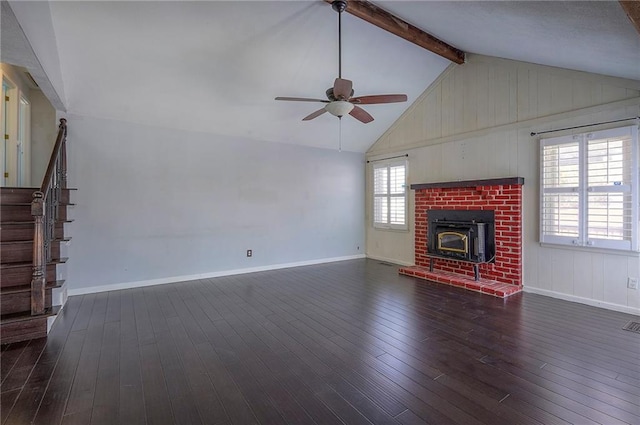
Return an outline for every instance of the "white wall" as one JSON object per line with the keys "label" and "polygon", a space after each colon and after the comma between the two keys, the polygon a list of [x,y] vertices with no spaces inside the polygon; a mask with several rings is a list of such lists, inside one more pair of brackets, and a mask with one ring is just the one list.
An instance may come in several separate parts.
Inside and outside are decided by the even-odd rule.
{"label": "white wall", "polygon": [[[516,176],[524,177],[523,198],[524,207],[523,230],[524,285],[526,290],[625,311],[640,312],[640,291],[627,289],[627,276],[638,277],[640,273],[640,261],[637,253],[600,252],[543,246],[538,243],[539,184],[538,179],[538,139],[529,135],[534,132],[640,116],[640,82],[614,78],[474,55],[470,55],[465,65],[454,67],[440,77],[376,143],[367,154],[368,160],[409,153],[409,183],[422,183]],[[413,215],[413,193],[410,194],[410,232],[393,232],[374,229],[371,225],[371,174],[367,172],[367,255],[402,264],[414,264]]]}
{"label": "white wall", "polygon": [[[67,232],[73,239],[68,249],[67,277],[71,294],[233,272],[239,270],[318,261],[361,255],[364,250],[364,155],[273,143],[236,139],[208,134],[178,131],[76,115],[68,115],[69,184],[79,190],[71,195],[76,206],[69,213],[76,220],[68,225]],[[253,258],[246,258],[246,249],[253,249]]]}

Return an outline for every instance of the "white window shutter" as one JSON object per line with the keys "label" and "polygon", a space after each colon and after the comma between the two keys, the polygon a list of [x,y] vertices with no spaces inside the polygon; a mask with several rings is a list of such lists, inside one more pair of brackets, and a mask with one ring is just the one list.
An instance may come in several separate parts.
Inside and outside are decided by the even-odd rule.
{"label": "white window shutter", "polygon": [[540,210],[540,240],[544,243],[566,244],[598,248],[638,251],[638,129],[634,126],[620,128],[576,135],[541,140]]}
{"label": "white window shutter", "polygon": [[541,148],[541,163],[542,167],[541,180],[541,241],[552,243],[577,244],[580,234],[580,201],[579,197],[580,177],[580,143],[571,137],[542,140]]}
{"label": "white window shutter", "polygon": [[404,161],[382,162],[375,164],[373,168],[373,221],[374,227],[386,229],[392,229],[405,230],[408,228],[407,223],[407,189],[406,185],[407,171],[407,164],[405,159]]}

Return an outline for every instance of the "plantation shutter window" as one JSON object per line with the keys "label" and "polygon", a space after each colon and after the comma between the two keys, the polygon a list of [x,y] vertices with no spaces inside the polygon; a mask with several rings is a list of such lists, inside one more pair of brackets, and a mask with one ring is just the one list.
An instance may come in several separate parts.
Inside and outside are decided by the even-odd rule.
{"label": "plantation shutter window", "polygon": [[545,242],[569,243],[579,237],[579,198],[578,194],[579,186],[579,144],[571,138],[564,138],[552,144],[542,144],[542,186],[543,190],[542,209],[542,228]]}
{"label": "plantation shutter window", "polygon": [[638,251],[638,131],[636,126],[621,128],[541,140],[541,214],[540,239],[543,243],[566,244],[578,246]]}
{"label": "plantation shutter window", "polygon": [[408,228],[407,223],[406,173],[407,168],[406,161],[399,162],[388,162],[375,164],[373,168],[373,215],[374,227],[380,228],[406,230]]}

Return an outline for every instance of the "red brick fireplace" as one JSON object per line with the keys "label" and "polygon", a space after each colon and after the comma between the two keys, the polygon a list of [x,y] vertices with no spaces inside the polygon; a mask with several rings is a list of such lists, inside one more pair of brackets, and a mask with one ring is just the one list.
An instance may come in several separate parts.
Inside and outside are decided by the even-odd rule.
{"label": "red brick fireplace", "polygon": [[[525,180],[520,177],[423,184],[410,185],[415,192],[415,266],[401,268],[399,273],[440,283],[456,286],[504,298],[520,291],[522,287],[522,186]],[[439,257],[428,250],[428,214],[433,210],[494,211],[495,256],[481,263],[476,263]]]}

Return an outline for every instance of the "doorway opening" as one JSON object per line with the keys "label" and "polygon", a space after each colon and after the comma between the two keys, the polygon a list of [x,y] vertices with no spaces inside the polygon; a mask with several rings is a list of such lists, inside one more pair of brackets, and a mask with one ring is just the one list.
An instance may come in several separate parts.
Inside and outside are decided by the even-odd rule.
{"label": "doorway opening", "polygon": [[57,132],[56,111],[26,68],[4,63],[0,63],[0,79],[2,83],[2,97],[0,101],[0,187],[39,187],[46,168]]}

